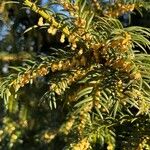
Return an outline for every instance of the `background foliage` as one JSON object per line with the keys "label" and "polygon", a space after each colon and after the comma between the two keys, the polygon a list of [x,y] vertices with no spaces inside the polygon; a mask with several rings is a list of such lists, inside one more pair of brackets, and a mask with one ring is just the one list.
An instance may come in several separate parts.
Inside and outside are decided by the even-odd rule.
{"label": "background foliage", "polygon": [[[3,149],[50,149],[71,149],[75,150],[98,149],[105,149],[109,150],[118,149],[137,149],[139,150],[150,149],[150,121],[149,117],[150,113],[150,60],[149,49],[150,43],[149,39],[150,35],[149,24],[148,20],[149,16],[149,2],[138,0],[120,0],[107,2],[98,0],[54,1],[48,1],[44,4],[42,0],[35,2],[28,0],[23,1],[2,1],[0,7],[1,42],[0,46],[1,74],[1,93],[0,148]],[[143,19],[136,19],[141,17],[143,11]]]}

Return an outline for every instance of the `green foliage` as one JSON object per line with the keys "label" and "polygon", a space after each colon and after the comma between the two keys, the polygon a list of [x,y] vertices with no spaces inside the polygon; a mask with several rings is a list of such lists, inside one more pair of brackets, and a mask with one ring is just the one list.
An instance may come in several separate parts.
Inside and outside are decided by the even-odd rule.
{"label": "green foliage", "polygon": [[[37,28],[45,29],[50,35],[60,39],[60,43],[64,43],[63,48],[53,48],[53,53],[45,56],[33,57],[24,62],[26,66],[20,66],[10,67],[15,71],[1,80],[1,97],[4,103],[4,107],[6,112],[2,120],[2,126],[0,131],[1,149],[6,146],[10,149],[22,149],[27,147],[34,148],[38,146],[39,150],[42,146],[46,149],[56,149],[58,143],[60,143],[59,149],[85,150],[88,149],[105,149],[112,150],[116,148],[127,149],[128,145],[120,142],[123,136],[128,143],[132,139],[138,137],[136,141],[132,140],[132,144],[130,145],[130,149],[145,149],[150,147],[149,143],[150,137],[149,133],[150,113],[150,55],[148,54],[150,43],[149,39],[150,35],[150,29],[136,26],[130,27],[123,27],[122,23],[118,20],[119,16],[137,9],[138,11],[146,5],[143,1],[125,1],[121,0],[114,3],[110,3],[104,4],[100,1],[91,0],[63,1],[56,1],[49,5],[59,4],[64,8],[64,12],[68,11],[68,15],[61,13],[55,13],[47,8],[41,7],[29,0],[25,0],[23,5],[40,15],[39,21],[32,27],[27,29],[25,33]],[[131,131],[128,140],[126,138],[129,131],[125,129],[130,125],[137,130]],[[143,125],[138,130],[136,126]],[[139,121],[144,118],[143,122]],[[39,92],[37,95],[35,91]]]}

